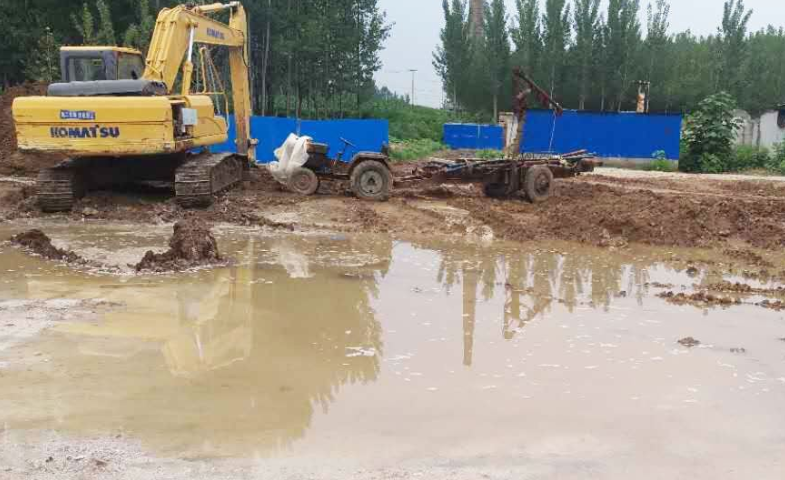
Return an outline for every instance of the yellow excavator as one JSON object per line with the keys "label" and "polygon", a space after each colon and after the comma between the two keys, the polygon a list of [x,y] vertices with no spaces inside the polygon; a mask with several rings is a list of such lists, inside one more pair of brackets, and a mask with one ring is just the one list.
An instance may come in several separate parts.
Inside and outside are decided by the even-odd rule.
{"label": "yellow excavator", "polygon": [[[64,47],[61,52],[62,83],[50,84],[46,97],[23,97],[15,100],[13,110],[19,149],[27,152],[64,154],[71,158],[52,168],[40,172],[38,180],[38,203],[44,211],[68,211],[86,191],[110,188],[143,181],[165,181],[174,183],[177,202],[186,207],[210,205],[215,193],[230,188],[240,182],[250,163],[255,161],[256,142],[250,135],[250,101],[247,17],[241,2],[196,6],[184,5],[162,10],[158,17],[146,61],[137,50],[114,47]],[[228,140],[228,98],[217,71],[206,46],[227,48],[232,90],[232,103],[237,135],[237,154],[210,154],[206,148]],[[202,88],[193,93],[195,55],[202,55],[196,77],[201,73]],[[228,14],[228,23],[220,22],[215,15]],[[220,98],[224,98],[225,110],[221,115]]]}

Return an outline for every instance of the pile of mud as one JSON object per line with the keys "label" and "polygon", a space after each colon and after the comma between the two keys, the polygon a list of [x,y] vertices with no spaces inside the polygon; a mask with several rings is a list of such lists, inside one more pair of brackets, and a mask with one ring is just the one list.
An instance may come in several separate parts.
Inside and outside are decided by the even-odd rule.
{"label": "pile of mud", "polygon": [[509,240],[539,240],[549,238],[576,241],[603,246],[621,246],[628,243],[689,247],[706,247],[724,243],[730,240],[740,240],[756,247],[768,249],[778,249],[785,245],[785,199],[775,198],[767,200],[726,197],[695,196],[691,197],[644,190],[633,191],[606,185],[596,184],[578,178],[556,182],[553,197],[543,204],[531,205],[522,201],[495,201],[478,198],[468,198],[452,200],[454,206],[468,210],[474,218],[482,219],[492,227],[497,235]]}
{"label": "pile of mud", "polygon": [[60,162],[63,157],[58,155],[36,154],[23,154],[17,151],[16,133],[12,113],[13,102],[17,97],[41,95],[46,95],[46,84],[29,83],[8,88],[0,98],[0,175],[34,176],[41,169],[53,166]]}
{"label": "pile of mud", "polygon": [[56,248],[52,243],[50,238],[40,230],[34,229],[14,236],[10,239],[11,243],[21,247],[29,252],[50,260],[63,261],[69,263],[78,263],[83,264],[87,262],[78,255],[72,251],[60,249]]}
{"label": "pile of mud", "polygon": [[221,264],[226,263],[219,252],[216,240],[209,228],[203,221],[193,219],[177,222],[174,226],[174,232],[169,242],[169,250],[158,255],[149,250],[136,267],[137,272],[146,271],[159,272],[180,271],[196,267]]}

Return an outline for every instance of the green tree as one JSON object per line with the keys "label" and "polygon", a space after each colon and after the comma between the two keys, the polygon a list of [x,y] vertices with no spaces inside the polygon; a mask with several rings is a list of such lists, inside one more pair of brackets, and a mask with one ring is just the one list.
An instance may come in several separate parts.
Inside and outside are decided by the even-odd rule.
{"label": "green tree", "polygon": [[95,24],[93,15],[87,3],[84,3],[79,16],[75,14],[71,14],[72,21],[76,29],[79,33],[81,37],[81,41],[83,45],[95,45],[96,41],[95,30]]}
{"label": "green tree", "polygon": [[441,29],[440,37],[441,43],[433,54],[433,65],[442,80],[444,90],[451,96],[453,107],[458,108],[458,92],[466,83],[467,70],[470,66],[471,54],[470,28],[467,16],[467,6],[465,0],[452,0],[451,6],[448,0],[443,0],[443,11],[446,25]]}
{"label": "green tree", "polygon": [[[647,67],[645,79],[651,82],[652,85],[657,86],[661,88],[664,83],[671,65],[669,65],[666,56],[670,40],[669,35],[669,22],[670,6],[666,0],[656,0],[654,6],[650,3],[647,7],[647,35],[644,44],[645,51],[648,58],[646,63]],[[647,100],[651,102],[651,97]]]}
{"label": "green tree", "polygon": [[499,98],[505,86],[509,81],[511,72],[510,63],[511,50],[509,36],[509,31],[507,27],[507,15],[504,0],[492,0],[490,7],[485,10],[484,29],[483,57],[487,65],[488,85],[493,101],[493,118],[497,120],[499,109]]}
{"label": "green tree", "polygon": [[595,54],[600,35],[599,0],[575,0],[575,7],[573,19],[573,23],[575,30],[575,41],[574,52],[578,66],[579,78],[579,101],[578,108],[584,111],[591,90],[592,68],[595,63]]}
{"label": "green tree", "polygon": [[562,89],[566,56],[566,51],[570,37],[570,7],[565,0],[546,0],[546,6],[542,21],[543,31],[544,59],[542,65],[547,72],[548,86],[552,95],[558,91],[560,95],[564,93]]}
{"label": "green tree", "polygon": [[51,83],[60,78],[59,45],[51,29],[47,26],[40,36],[35,49],[31,53],[30,57],[26,63],[25,68],[25,74],[28,79],[38,82]]}
{"label": "green tree", "polygon": [[99,14],[98,29],[95,36],[95,40],[97,44],[112,46],[117,45],[111,11],[105,0],[96,0],[96,8]]}
{"label": "green tree", "polygon": [[541,60],[542,48],[543,50],[539,6],[538,0],[516,0],[516,20],[515,25],[511,30],[511,35],[515,50],[513,58],[517,65],[523,68],[528,74],[534,78],[539,74],[539,67]]}
{"label": "green tree", "polygon": [[134,0],[136,8],[136,14],[135,21],[126,30],[124,36],[124,45],[127,47],[138,49],[146,56],[155,26],[155,17],[150,9],[149,0]]}
{"label": "green tree", "polygon": [[755,88],[746,88],[741,99],[745,109],[754,115],[776,107],[776,103],[785,99],[785,42],[785,31],[781,28],[770,27],[754,33],[748,38],[748,56],[744,66],[744,71],[757,73],[749,80]]}
{"label": "green tree", "polygon": [[615,109],[622,110],[625,97],[633,80],[632,76],[635,71],[635,61],[641,42],[641,26],[638,16],[640,5],[639,0],[610,0],[607,14],[605,46],[607,51],[604,57],[606,71],[609,75],[609,82],[610,88],[614,93]]}
{"label": "green tree", "polygon": [[745,74],[743,66],[747,59],[748,50],[747,33],[748,24],[753,12],[745,9],[744,0],[725,0],[722,23],[718,31],[720,43],[720,56],[718,82],[717,88],[730,92],[738,98],[742,95],[745,87]]}

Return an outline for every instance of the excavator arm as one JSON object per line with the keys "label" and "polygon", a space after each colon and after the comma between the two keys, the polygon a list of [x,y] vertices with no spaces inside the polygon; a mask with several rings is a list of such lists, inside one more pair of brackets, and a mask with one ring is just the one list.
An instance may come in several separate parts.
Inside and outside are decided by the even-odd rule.
{"label": "excavator arm", "polygon": [[[144,79],[165,83],[168,92],[172,94],[179,74],[182,68],[182,96],[189,96],[193,70],[194,44],[202,44],[220,46],[228,49],[231,76],[233,105],[236,125],[238,154],[246,156],[251,160],[255,160],[255,150],[256,142],[251,138],[250,129],[251,109],[248,58],[248,32],[246,12],[240,2],[233,2],[226,4],[215,4],[191,7],[181,5],[170,9],[164,9],[159,14],[147,57]],[[207,15],[229,11],[230,18],[227,25]]]}

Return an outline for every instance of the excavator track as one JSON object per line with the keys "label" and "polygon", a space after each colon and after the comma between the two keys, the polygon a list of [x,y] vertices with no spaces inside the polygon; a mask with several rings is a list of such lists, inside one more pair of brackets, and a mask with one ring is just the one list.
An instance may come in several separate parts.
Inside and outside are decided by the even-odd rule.
{"label": "excavator track", "polygon": [[45,169],[39,172],[37,180],[37,198],[39,206],[43,212],[57,212],[70,211],[76,201],[84,195],[84,183],[79,169],[70,165],[68,161],[54,168]]}
{"label": "excavator track", "polygon": [[207,207],[213,203],[213,195],[233,187],[241,182],[243,178],[244,167],[246,160],[235,154],[201,154],[189,158],[175,171],[175,184],[176,200],[179,205],[185,208]]}

